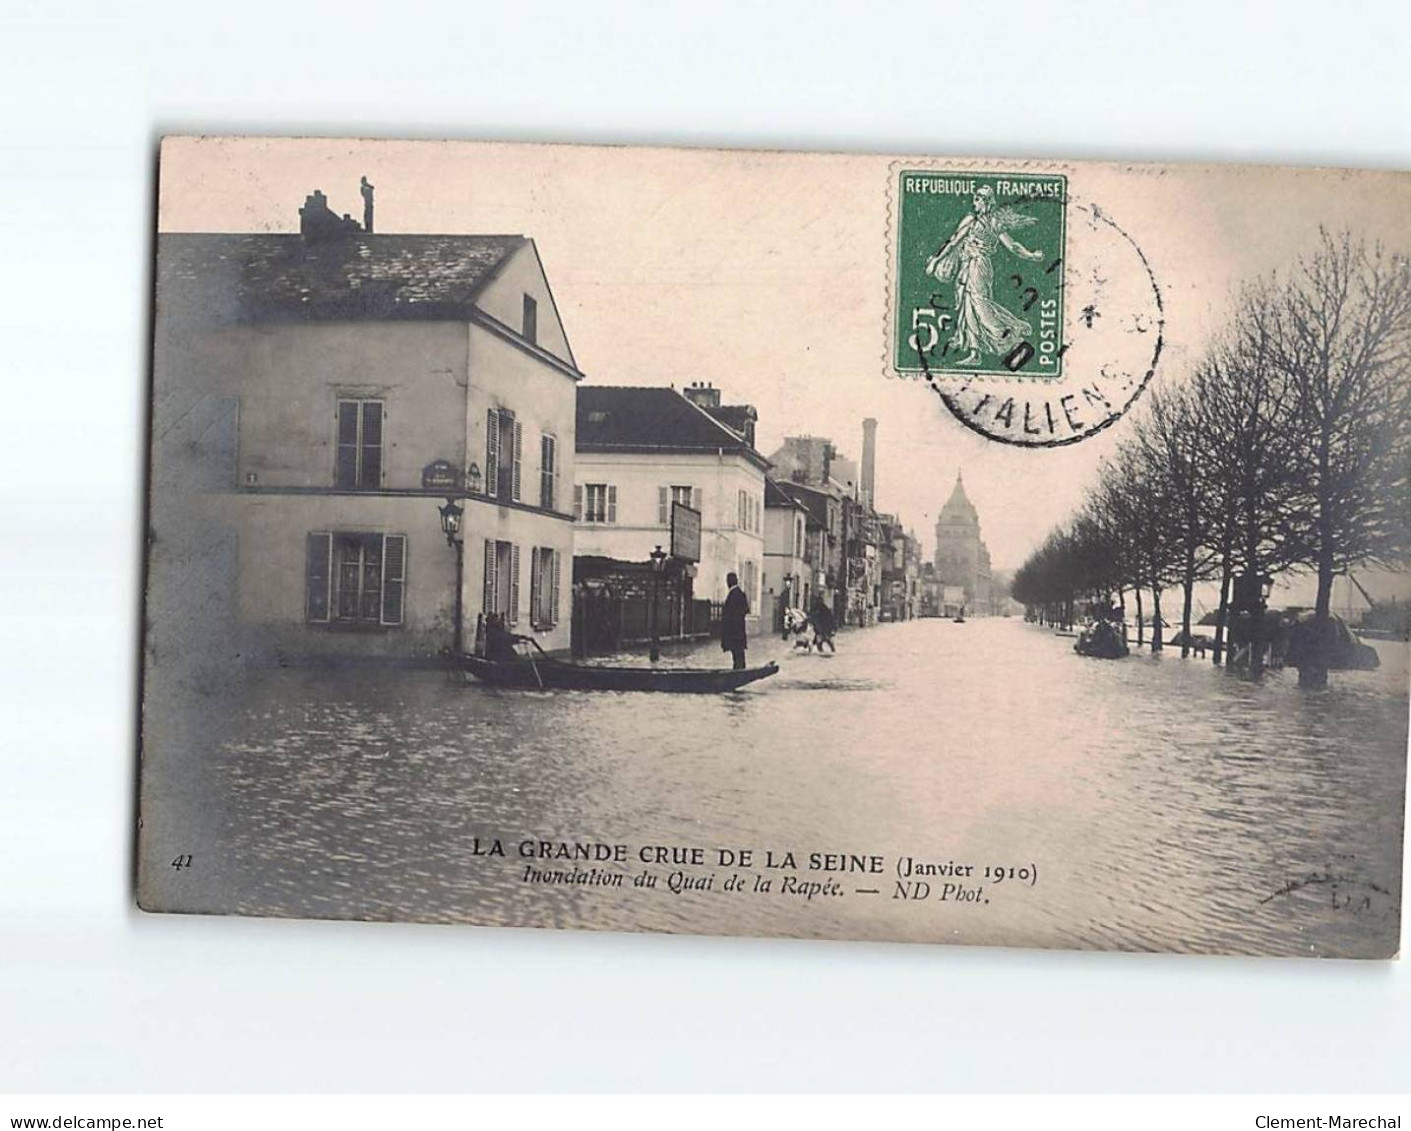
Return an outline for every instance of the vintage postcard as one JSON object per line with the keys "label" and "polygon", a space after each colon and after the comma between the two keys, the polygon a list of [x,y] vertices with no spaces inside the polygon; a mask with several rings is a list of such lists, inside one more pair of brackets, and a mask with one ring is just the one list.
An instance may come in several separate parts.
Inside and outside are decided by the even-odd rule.
{"label": "vintage postcard", "polygon": [[1282,956],[1389,958],[1399,950],[1411,644],[1411,175],[1374,171],[458,143],[174,137],[160,150],[137,901],[149,911]]}

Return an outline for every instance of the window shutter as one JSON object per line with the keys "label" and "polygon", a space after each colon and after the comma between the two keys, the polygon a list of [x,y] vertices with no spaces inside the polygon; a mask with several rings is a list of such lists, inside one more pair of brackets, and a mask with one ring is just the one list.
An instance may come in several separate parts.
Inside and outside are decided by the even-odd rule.
{"label": "window shutter", "polygon": [[559,550],[553,550],[551,557],[551,572],[550,623],[556,625],[560,622],[560,585],[561,555]]}
{"label": "window shutter", "polygon": [[381,623],[385,625],[402,625],[404,615],[404,591],[406,559],[406,536],[397,534],[384,536],[383,543],[382,572],[382,606]]}
{"label": "window shutter", "polygon": [[329,592],[331,568],[331,535],[327,533],[311,533],[307,535],[306,602],[306,620],[315,623],[325,623],[329,621]]}
{"label": "window shutter", "polygon": [[519,617],[520,593],[519,577],[520,573],[520,557],[518,544],[512,544],[511,549],[510,572],[511,572],[508,617],[508,624],[517,624]]}
{"label": "window shutter", "polygon": [[532,626],[536,627],[543,622],[541,591],[542,584],[540,564],[540,554],[537,547],[531,550],[530,622]]}
{"label": "window shutter", "polygon": [[497,590],[496,579],[496,543],[492,540],[486,540],[484,544],[484,575],[483,598],[483,612],[487,615],[497,611],[495,607],[495,597]]}
{"label": "window shutter", "polygon": [[511,490],[511,499],[516,502],[521,500],[522,427],[521,421],[515,420],[513,424],[512,434],[513,438]]}
{"label": "window shutter", "polygon": [[363,401],[362,406],[362,422],[359,472],[357,485],[362,488],[376,488],[381,487],[384,405],[377,401]]}
{"label": "window shutter", "polygon": [[557,440],[556,436],[549,436],[550,450],[552,457],[552,472],[550,478],[550,501],[547,509],[557,510],[558,500],[559,468],[557,457]]}
{"label": "window shutter", "polygon": [[607,516],[606,521],[609,523],[616,523],[617,519],[617,494],[615,485],[608,485],[606,489],[607,493]]}
{"label": "window shutter", "polygon": [[701,509],[701,489],[694,486],[691,490],[691,505],[698,513]]}
{"label": "window shutter", "polygon": [[337,446],[335,476],[335,487],[351,488],[357,486],[358,418],[359,406],[357,401],[341,400],[337,402]]}
{"label": "window shutter", "polygon": [[575,521],[582,521],[583,517],[583,487],[576,484],[573,489],[573,513]]}
{"label": "window shutter", "polygon": [[486,494],[494,498],[498,492],[499,466],[500,459],[499,444],[499,413],[495,408],[487,409],[486,467],[485,474]]}
{"label": "window shutter", "polygon": [[658,524],[664,526],[668,525],[669,519],[669,512],[670,492],[669,488],[662,485],[659,489],[659,513]]}

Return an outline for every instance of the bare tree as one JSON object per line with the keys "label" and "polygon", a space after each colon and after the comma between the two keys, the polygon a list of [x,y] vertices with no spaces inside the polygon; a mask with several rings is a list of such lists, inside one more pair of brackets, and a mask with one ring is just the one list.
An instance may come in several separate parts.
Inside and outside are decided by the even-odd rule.
{"label": "bare tree", "polygon": [[1399,567],[1411,560],[1411,526],[1408,522],[1407,432],[1411,422],[1411,394],[1407,380],[1411,351],[1411,270],[1405,257],[1345,235],[1335,237],[1324,231],[1318,250],[1301,260],[1272,303],[1263,309],[1270,360],[1297,395],[1294,411],[1303,474],[1298,505],[1290,509],[1284,534],[1292,560],[1317,572],[1318,584],[1311,642],[1300,665],[1300,684],[1325,686],[1332,633],[1329,610],[1334,577],[1354,564],[1368,562]]}

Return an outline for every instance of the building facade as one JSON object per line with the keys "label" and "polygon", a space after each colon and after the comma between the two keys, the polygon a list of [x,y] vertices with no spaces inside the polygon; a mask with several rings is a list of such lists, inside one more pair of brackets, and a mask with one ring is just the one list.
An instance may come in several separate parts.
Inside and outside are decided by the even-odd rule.
{"label": "building facade", "polygon": [[[569,650],[567,592],[573,545],[571,513],[578,371],[533,241],[521,236],[437,236],[372,234],[330,212],[320,192],[300,209],[301,234],[161,234],[157,251],[162,295],[155,342],[153,527],[172,542],[170,555],[153,551],[154,572],[182,570],[179,551],[200,550],[196,600],[243,649],[286,656],[427,657],[446,650],[453,640],[457,555],[442,531],[439,508],[449,496],[462,506],[461,635],[469,649],[479,619],[495,614],[552,653]],[[176,591],[166,576],[153,593]]]}
{"label": "building facade", "polygon": [[794,608],[806,611],[810,608],[814,587],[814,561],[808,536],[808,509],[782,490],[773,479],[765,479],[765,566],[761,585],[765,607],[762,611],[775,631],[783,628],[784,609]]}
{"label": "building facade", "polygon": [[[717,392],[713,406],[672,388],[584,386],[578,390],[574,484],[575,554],[578,558],[645,563],[657,546],[670,552],[672,503],[681,503],[700,513],[700,559],[689,568],[692,599],[722,603],[728,591],[727,574],[736,573],[751,605],[750,630],[758,631],[765,555],[765,472],[768,464],[752,443],[752,407],[719,405]],[[751,423],[748,433],[731,427],[710,411],[711,406]]]}

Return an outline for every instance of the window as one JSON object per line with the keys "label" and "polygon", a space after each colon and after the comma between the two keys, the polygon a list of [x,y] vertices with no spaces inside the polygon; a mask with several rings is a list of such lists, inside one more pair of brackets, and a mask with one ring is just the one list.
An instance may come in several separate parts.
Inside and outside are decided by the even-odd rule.
{"label": "window", "polygon": [[318,532],[307,535],[306,618],[310,623],[328,623],[355,626],[397,626],[403,624],[406,556],[406,536],[398,534],[389,535],[339,532]]}
{"label": "window", "polygon": [[658,489],[658,525],[669,526],[673,504],[677,503],[699,510],[698,501],[698,493],[690,486],[663,486]]}
{"label": "window", "polygon": [[591,523],[617,523],[617,498],[615,485],[607,484],[588,484],[580,487],[575,487],[575,519]]}
{"label": "window", "polygon": [[531,296],[526,293],[523,297],[523,310],[522,335],[525,340],[532,344],[537,344],[537,301]]}
{"label": "window", "polygon": [[749,560],[740,561],[740,567],[738,572],[740,585],[746,596],[751,610],[755,606],[757,599],[758,567],[756,562]]}
{"label": "window", "polygon": [[793,556],[798,559],[802,559],[804,555],[805,531],[805,522],[802,516],[795,515],[794,523]]}
{"label": "window", "polygon": [[550,628],[559,622],[560,587],[560,552],[549,547],[539,547],[534,550],[531,560],[531,622],[534,628]]}
{"label": "window", "polygon": [[737,524],[741,530],[752,533],[760,533],[762,504],[758,498],[742,488],[738,493],[738,513]]}
{"label": "window", "polygon": [[382,400],[341,399],[337,400],[337,448],[335,472],[335,487],[357,489],[375,489],[381,487],[384,407]]}
{"label": "window", "polygon": [[487,411],[485,483],[487,496],[505,500],[520,501],[521,493],[522,427],[511,410],[500,408],[492,408]]}
{"label": "window", "polygon": [[541,436],[540,491],[540,507],[549,510],[556,510],[558,473],[557,462],[557,441],[555,436],[546,433]]}
{"label": "window", "polygon": [[507,625],[514,625],[518,622],[520,589],[519,582],[520,557],[518,545],[502,541],[486,540],[484,544],[484,572],[483,611],[486,615],[499,614],[503,616]]}

